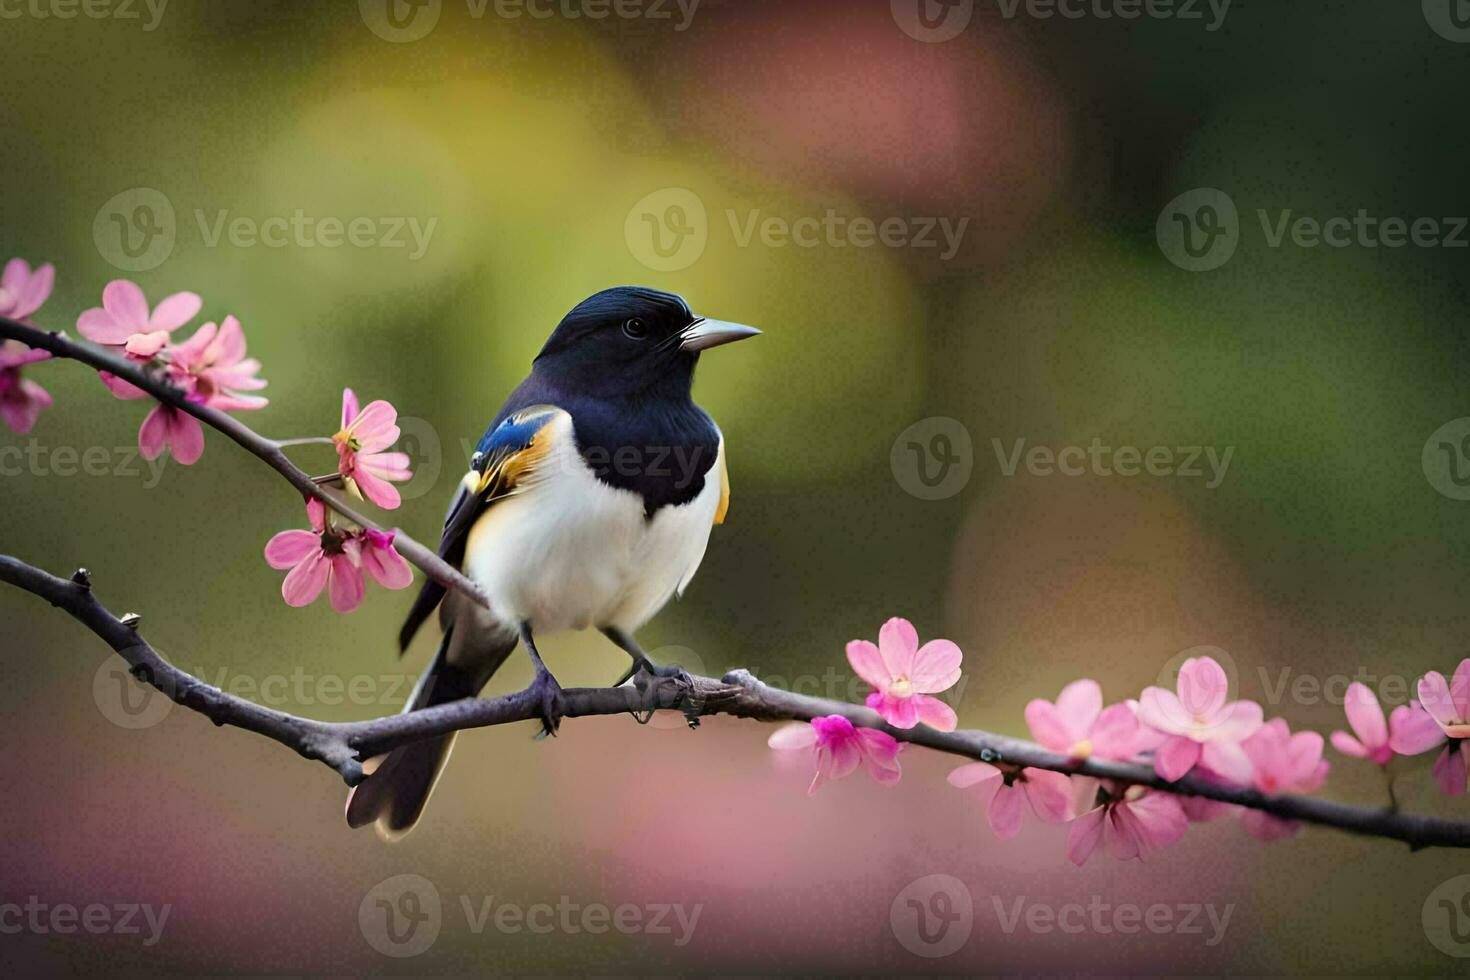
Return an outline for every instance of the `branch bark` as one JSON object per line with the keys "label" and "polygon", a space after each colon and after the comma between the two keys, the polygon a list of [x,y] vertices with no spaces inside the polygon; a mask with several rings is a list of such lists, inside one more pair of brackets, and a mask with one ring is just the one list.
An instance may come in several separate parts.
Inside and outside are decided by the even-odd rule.
{"label": "branch bark", "polygon": [[[764,721],[805,721],[836,713],[854,724],[883,731],[899,741],[985,762],[1042,769],[1135,784],[1182,796],[1196,796],[1267,812],[1275,816],[1408,843],[1412,847],[1470,847],[1470,823],[1402,813],[1386,808],[1360,807],[1296,795],[1265,796],[1257,791],[1207,782],[1191,775],[1169,784],[1147,766],[1099,759],[1074,760],[1030,742],[976,729],[943,733],[927,727],[895,729],[865,706],[799,695],[769,687],[742,669],[718,679],[695,676],[689,682],[638,675],[637,684],[613,688],[577,688],[564,690],[567,718],[678,708],[691,720],[718,713]],[[135,619],[119,619],[96,599],[84,569],[66,581],[10,556],[0,555],[0,579],[46,600],[84,624],[127,661],[135,677],[216,723],[255,732],[335,769],[350,786],[364,778],[362,761],[404,744],[453,731],[540,719],[540,702],[526,691],[492,699],[467,699],[413,712],[353,723],[326,723],[273,711],[227,693],[171,665],[138,634]],[[220,431],[278,472],[303,495],[321,500],[349,520],[368,528],[376,525],[322,488],[283,454],[282,443],[264,438],[230,415],[191,402],[159,376],[109,352],[10,319],[0,318],[0,336],[109,372]],[[488,605],[477,585],[401,530],[394,539],[401,554],[435,581]]]}
{"label": "branch bark", "polygon": [[[826,715],[843,715],[856,725],[884,731],[899,741],[981,761],[1034,768],[1136,784],[1182,796],[1197,796],[1267,812],[1279,817],[1407,843],[1412,847],[1470,847],[1470,823],[1395,812],[1385,808],[1361,807],[1296,795],[1266,796],[1255,791],[1207,782],[1191,776],[1169,784],[1147,766],[1099,759],[1074,760],[1027,741],[976,729],[944,733],[925,727],[894,729],[867,707],[770,688],[742,669],[718,679],[694,675],[688,685],[677,679],[638,676],[638,683],[615,688],[574,688],[565,690],[566,717],[620,714],[657,709],[681,709],[689,719],[721,714],[764,721],[806,721]],[[216,723],[255,732],[335,769],[350,786],[363,779],[362,760],[408,743],[448,732],[539,719],[540,703],[525,691],[493,699],[472,698],[417,711],[360,722],[326,723],[266,709],[220,690],[173,666],[155,651],[130,623],[114,615],[96,599],[85,570],[64,580],[9,556],[0,555],[0,580],[41,597],[87,626],[128,662],[135,677]]]}

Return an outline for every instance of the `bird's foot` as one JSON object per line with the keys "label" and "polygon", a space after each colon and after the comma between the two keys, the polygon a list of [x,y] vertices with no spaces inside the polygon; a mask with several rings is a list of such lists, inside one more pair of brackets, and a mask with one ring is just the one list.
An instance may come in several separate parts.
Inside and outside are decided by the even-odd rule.
{"label": "bird's foot", "polygon": [[[640,693],[650,693],[650,686],[659,680],[673,680],[682,692],[678,707],[685,715],[690,727],[698,727],[698,711],[693,698],[694,686],[693,677],[683,668],[677,665],[657,665],[645,657],[635,657],[633,663],[618,682],[618,687],[632,679]],[[633,711],[633,715],[639,724],[647,724],[651,719],[654,709],[650,708],[639,711]]]}
{"label": "bird's foot", "polygon": [[526,693],[538,707],[542,728],[537,737],[538,739],[556,735],[561,720],[565,713],[565,701],[561,686],[550,672],[544,668],[539,670],[530,686],[526,689]]}

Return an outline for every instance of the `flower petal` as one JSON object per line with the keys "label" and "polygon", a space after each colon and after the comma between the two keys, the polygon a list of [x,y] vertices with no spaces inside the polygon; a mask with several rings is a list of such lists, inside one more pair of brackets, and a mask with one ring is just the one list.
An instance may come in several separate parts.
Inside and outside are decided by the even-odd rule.
{"label": "flower petal", "polygon": [[139,432],[139,446],[141,456],[146,460],[156,459],[163,451],[167,443],[168,435],[168,424],[167,413],[171,410],[160,403],[150,410],[141,424]]}
{"label": "flower petal", "polygon": [[1154,767],[1159,776],[1171,782],[1180,779],[1199,761],[1201,754],[1201,744],[1191,739],[1176,735],[1165,741],[1155,753]]}
{"label": "flower petal", "polygon": [[347,430],[359,413],[359,403],[354,391],[350,388],[344,388],[343,395],[340,429]]}
{"label": "flower petal", "polygon": [[330,565],[329,588],[330,601],[333,609],[340,613],[348,613],[358,608],[364,598],[365,586],[361,572],[345,554],[332,556],[329,560]]}
{"label": "flower petal", "polygon": [[889,673],[876,645],[868,640],[854,640],[847,643],[846,652],[849,663],[854,672],[866,683],[880,692],[884,691],[893,678]]}
{"label": "flower petal", "polygon": [[1438,671],[1430,671],[1421,678],[1418,684],[1419,700],[1422,706],[1442,728],[1447,730],[1456,721],[1455,710],[1448,683]]}
{"label": "flower petal", "polygon": [[396,550],[391,543],[391,536],[387,536],[389,542],[386,546],[375,543],[372,536],[376,532],[366,532],[367,536],[361,552],[362,567],[378,584],[391,590],[403,589],[412,584],[413,574],[411,566]]}
{"label": "flower petal", "polygon": [[1100,713],[1087,735],[1094,755],[1104,758],[1118,760],[1129,760],[1141,750],[1138,721],[1132,709],[1126,704],[1119,703],[1108,707]]}
{"label": "flower petal", "polygon": [[917,721],[942,732],[951,732],[957,730],[958,722],[956,713],[948,704],[937,698],[928,695],[918,694],[909,699],[916,707]]}
{"label": "flower petal", "polygon": [[1064,822],[1072,816],[1072,790],[1071,781],[1066,775],[1048,770],[1027,769],[1023,771],[1026,793],[1034,811],[1042,821],[1055,823]]}
{"label": "flower petal", "polygon": [[362,496],[374,504],[386,510],[397,509],[401,504],[401,495],[396,487],[364,468],[358,467],[354,474],[355,481]]}
{"label": "flower petal", "polygon": [[306,530],[294,529],[280,532],[273,536],[265,547],[264,556],[268,564],[274,569],[285,569],[294,567],[315,550],[319,550],[321,543],[317,535]]}
{"label": "flower petal", "polygon": [[1207,718],[1213,716],[1224,704],[1228,695],[1228,678],[1223,669],[1212,657],[1188,658],[1179,671],[1177,686],[1179,700],[1190,715]]}
{"label": "flower petal", "polygon": [[1346,695],[1344,709],[1349,724],[1357,736],[1356,742],[1362,747],[1385,745],[1388,739],[1387,722],[1381,705],[1376,695],[1366,685],[1355,681],[1349,685]]}
{"label": "flower petal", "polygon": [[1356,738],[1340,730],[1331,732],[1330,739],[1332,746],[1343,754],[1358,758],[1368,758],[1369,750]]}
{"label": "flower petal", "polygon": [[1423,753],[1443,743],[1446,735],[1435,719],[1415,700],[1409,704],[1396,707],[1390,715],[1389,727],[1390,731],[1389,744],[1395,753],[1408,756]]}
{"label": "flower petal", "polygon": [[191,465],[199,459],[204,449],[204,435],[202,425],[198,419],[180,410],[173,409],[168,412],[168,433],[167,438],[171,452],[176,461],[183,465]]}
{"label": "flower petal", "polygon": [[156,331],[171,332],[186,323],[199,313],[202,306],[202,298],[191,292],[180,292],[166,297],[157,304],[147,322],[147,330]]}
{"label": "flower petal", "polygon": [[773,749],[782,750],[808,749],[814,746],[816,741],[816,732],[809,723],[801,722],[795,722],[779,727],[768,739],[768,746]]}
{"label": "flower petal", "polygon": [[990,764],[982,762],[972,762],[958,767],[950,772],[947,777],[947,781],[950,785],[960,788],[966,788],[977,785],[985,781],[999,778],[1003,775],[998,768]]}
{"label": "flower petal", "polygon": [[947,690],[956,683],[961,675],[962,652],[958,646],[949,640],[935,639],[923,645],[917,652],[909,678],[916,692],[922,694],[933,694]]}
{"label": "flower petal", "polygon": [[330,565],[325,555],[318,551],[310,554],[287,574],[282,584],[282,595],[288,605],[294,607],[303,607],[312,603],[318,596],[326,585],[330,574]]}
{"label": "flower petal", "polygon": [[92,308],[82,312],[77,321],[77,327],[82,336],[95,343],[110,345],[122,345],[136,331],[125,325],[118,323],[111,313],[102,308]]}
{"label": "flower petal", "polygon": [[1466,792],[1467,776],[1467,765],[1465,755],[1455,743],[1445,747],[1436,760],[1432,768],[1434,779],[1443,793],[1452,796],[1462,795]]}
{"label": "flower petal", "polygon": [[1024,816],[1024,804],[1025,800],[1022,789],[1017,785],[1006,786],[1002,785],[996,792],[990,803],[987,814],[988,823],[998,839],[1004,840],[1014,837],[1021,829]]}
{"label": "flower petal", "polygon": [[1465,658],[1459,665],[1450,683],[1451,700],[1456,710],[1456,720],[1461,723],[1470,722],[1470,658]]}
{"label": "flower petal", "polygon": [[128,334],[148,331],[149,317],[148,304],[141,288],[131,281],[125,280],[115,280],[108,283],[103,292],[103,307],[118,327],[126,329]]}
{"label": "flower petal", "polygon": [[1067,844],[1067,858],[1078,867],[1084,865],[1102,838],[1107,809],[1103,806],[1098,806],[1080,816],[1072,822],[1069,830]]}
{"label": "flower petal", "polygon": [[910,622],[900,617],[893,617],[884,623],[879,632],[879,646],[880,652],[891,676],[896,677],[905,677],[911,674],[918,648],[918,638],[916,630]]}

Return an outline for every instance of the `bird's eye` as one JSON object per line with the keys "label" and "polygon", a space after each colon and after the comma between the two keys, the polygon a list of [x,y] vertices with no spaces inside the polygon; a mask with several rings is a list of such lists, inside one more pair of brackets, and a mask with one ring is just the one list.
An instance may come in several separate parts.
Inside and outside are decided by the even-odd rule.
{"label": "bird's eye", "polygon": [[633,318],[626,321],[623,325],[623,331],[626,336],[635,340],[640,340],[645,338],[648,333],[648,329],[644,321],[638,318]]}

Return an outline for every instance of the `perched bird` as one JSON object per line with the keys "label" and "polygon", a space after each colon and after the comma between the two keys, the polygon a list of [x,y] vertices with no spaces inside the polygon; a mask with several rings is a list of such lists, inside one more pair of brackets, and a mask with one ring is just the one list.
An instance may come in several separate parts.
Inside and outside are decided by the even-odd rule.
{"label": "perched bird", "polygon": [[[680,296],[648,288],[626,286],[603,290],[580,303],[561,320],[534,361],[530,375],[513,391],[485,432],[446,518],[438,553],[476,583],[490,600],[488,609],[431,581],[424,584],[398,637],[403,650],[437,606],[444,634],[439,649],[404,708],[405,712],[475,696],[520,642],[536,668],[530,691],[539,701],[544,731],[554,733],[560,717],[561,689],[537,651],[537,639],[558,631],[596,628],[633,658],[624,680],[640,669],[665,677],[679,668],[651,664],[633,634],[691,581],[704,555],[712,526],[723,521],[730,497],[723,439],[717,425],[690,397],[700,351],[761,333],[752,327],[695,316]],[[347,820],[355,828],[374,823],[385,838],[401,836],[416,824],[452,748],[453,734],[399,747],[385,756],[348,798]]]}

